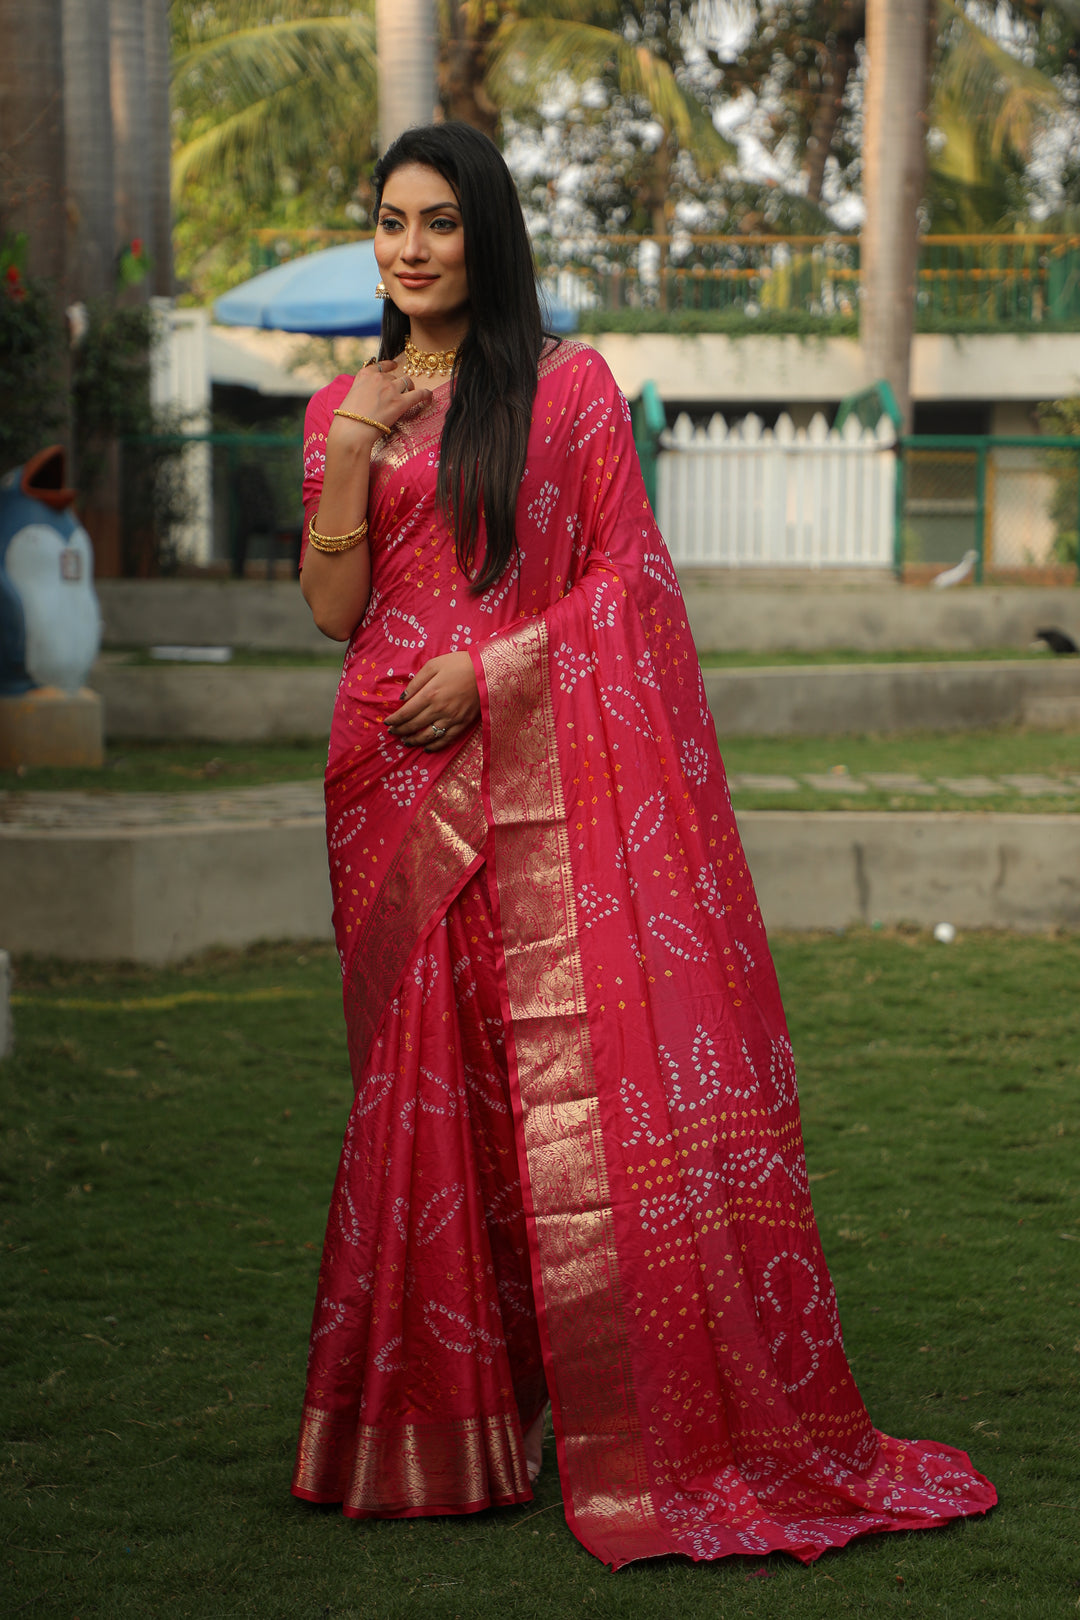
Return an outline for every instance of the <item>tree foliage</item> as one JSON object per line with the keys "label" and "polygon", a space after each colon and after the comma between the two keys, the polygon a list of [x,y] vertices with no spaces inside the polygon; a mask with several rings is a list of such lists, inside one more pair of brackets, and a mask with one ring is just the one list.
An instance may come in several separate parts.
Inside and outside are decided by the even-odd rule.
{"label": "tree foliage", "polygon": [[[1054,6],[1035,0],[1004,0],[997,5],[938,0],[935,32],[928,42],[932,78],[927,224],[931,230],[973,231],[1009,228],[1031,208],[1030,163],[1042,133],[1068,110],[1065,78],[1076,55],[1080,0],[1061,0]],[[767,146],[786,155],[812,202],[859,189],[865,0],[753,0],[754,23],[729,71],[729,85],[751,93],[759,105]]]}
{"label": "tree foliage", "polygon": [[[228,214],[265,227],[362,224],[367,219],[377,111],[371,8],[319,0],[276,0],[272,18],[264,0],[218,0],[213,9],[191,0],[174,0],[175,185],[180,211],[177,242],[180,271],[207,290],[252,273],[256,266],[231,231],[228,267],[221,262],[222,226]],[[554,84],[598,85],[616,122],[656,125],[661,139],[637,139],[634,162],[620,168],[621,189],[636,200],[639,229],[663,228],[677,152],[690,153],[696,175],[715,180],[734,151],[713,125],[712,112],[721,75],[715,56],[697,37],[691,11],[678,0],[520,0],[514,5],[477,0],[439,0],[439,89],[445,112],[497,134],[503,113],[535,122],[535,109]]]}
{"label": "tree foliage", "polygon": [[[709,35],[716,11],[702,0],[437,0],[439,91],[444,110],[504,138],[532,219],[563,234],[577,230],[644,232],[691,228],[747,232],[828,230],[838,202],[859,197],[865,0],[750,0],[733,10],[749,20],[734,54]],[[255,273],[268,259],[253,249],[253,230],[368,226],[378,114],[371,0],[172,0],[178,268],[203,296]],[[931,230],[994,230],[1042,215],[1051,223],[1080,224],[1080,59],[1080,0],[938,0],[929,120],[930,168],[924,220]],[[753,107],[753,126],[781,178],[752,180],[738,172],[733,148],[717,129],[717,110],[740,100]]]}

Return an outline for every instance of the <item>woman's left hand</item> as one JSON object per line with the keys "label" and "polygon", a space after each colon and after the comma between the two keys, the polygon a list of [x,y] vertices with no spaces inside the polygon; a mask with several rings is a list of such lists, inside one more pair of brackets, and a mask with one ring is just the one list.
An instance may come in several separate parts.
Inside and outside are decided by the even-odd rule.
{"label": "woman's left hand", "polygon": [[405,690],[403,704],[385,722],[392,735],[407,746],[422,747],[429,752],[436,752],[453,744],[475,724],[481,712],[475,673],[470,653],[456,652],[432,658],[413,676]]}

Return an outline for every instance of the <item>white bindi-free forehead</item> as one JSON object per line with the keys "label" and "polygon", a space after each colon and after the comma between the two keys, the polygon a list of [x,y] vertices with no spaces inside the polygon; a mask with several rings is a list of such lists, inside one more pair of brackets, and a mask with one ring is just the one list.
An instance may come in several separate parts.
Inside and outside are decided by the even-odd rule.
{"label": "white bindi-free forehead", "polygon": [[380,206],[380,217],[384,211],[403,218],[411,214],[423,218],[450,211],[460,218],[461,209],[453,188],[447,180],[435,170],[421,164],[406,164],[395,170],[386,182]]}

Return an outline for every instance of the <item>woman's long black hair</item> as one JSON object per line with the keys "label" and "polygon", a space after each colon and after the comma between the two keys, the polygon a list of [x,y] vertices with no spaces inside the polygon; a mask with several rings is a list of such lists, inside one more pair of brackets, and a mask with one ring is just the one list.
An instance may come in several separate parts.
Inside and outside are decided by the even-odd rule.
{"label": "woman's long black hair", "polygon": [[[459,121],[408,129],[388,149],[375,167],[376,216],[388,178],[401,165],[417,163],[437,171],[453,188],[461,208],[470,312],[469,329],[458,350],[451,386],[452,395],[442,434],[437,489],[438,508],[453,525],[459,566],[468,577],[473,577],[481,510],[485,518],[486,540],[482,564],[471,586],[480,595],[500,578],[516,554],[515,510],[524,467],[540,355],[544,339],[531,247],[513,181],[497,146],[479,131]],[[409,320],[389,298],[384,306],[380,358],[400,355],[409,334]]]}

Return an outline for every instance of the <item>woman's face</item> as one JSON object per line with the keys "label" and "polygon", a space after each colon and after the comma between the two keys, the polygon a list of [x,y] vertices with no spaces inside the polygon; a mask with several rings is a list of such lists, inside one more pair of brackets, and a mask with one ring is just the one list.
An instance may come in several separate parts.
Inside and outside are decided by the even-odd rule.
{"label": "woman's face", "polygon": [[443,323],[467,317],[468,301],[464,236],[460,206],[452,186],[437,171],[419,164],[407,164],[395,169],[386,182],[380,206],[375,239],[376,258],[387,291],[401,312],[422,325]]}

